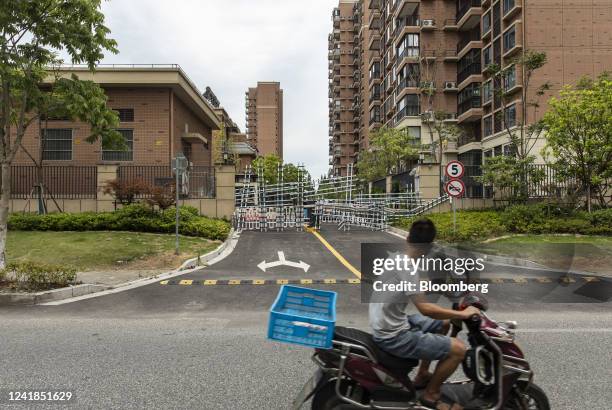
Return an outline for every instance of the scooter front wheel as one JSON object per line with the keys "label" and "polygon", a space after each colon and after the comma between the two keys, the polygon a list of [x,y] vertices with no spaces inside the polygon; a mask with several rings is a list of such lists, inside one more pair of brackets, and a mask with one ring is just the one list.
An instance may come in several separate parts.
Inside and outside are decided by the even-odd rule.
{"label": "scooter front wheel", "polygon": [[527,383],[521,380],[513,390],[504,407],[504,410],[550,410],[550,405],[546,394],[540,387],[533,383],[526,387]]}

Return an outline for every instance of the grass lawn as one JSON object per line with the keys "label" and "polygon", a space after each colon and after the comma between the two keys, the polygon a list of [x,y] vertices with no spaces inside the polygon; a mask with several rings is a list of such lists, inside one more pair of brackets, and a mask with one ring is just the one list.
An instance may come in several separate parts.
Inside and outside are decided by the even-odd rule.
{"label": "grass lawn", "polygon": [[47,232],[25,231],[8,231],[7,256],[10,262],[25,261],[72,266],[81,271],[90,271],[103,269],[124,270],[138,270],[174,268],[178,267],[182,261],[208,252],[216,248],[219,242],[197,238],[180,236],[181,256],[174,255],[175,235],[125,232]]}
{"label": "grass lawn", "polygon": [[513,236],[484,243],[472,244],[470,248],[486,253],[519,257],[557,269],[567,269],[612,274],[612,237],[605,236],[541,235],[526,235],[524,236]]}

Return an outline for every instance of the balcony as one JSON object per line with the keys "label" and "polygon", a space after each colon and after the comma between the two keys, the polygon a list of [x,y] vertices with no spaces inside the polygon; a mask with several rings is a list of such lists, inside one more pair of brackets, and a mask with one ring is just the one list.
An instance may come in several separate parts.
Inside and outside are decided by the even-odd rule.
{"label": "balcony", "polygon": [[380,11],[376,10],[372,10],[369,21],[369,28],[372,30],[376,30],[380,29],[382,25],[381,22],[381,15]]}
{"label": "balcony", "polygon": [[381,48],[381,35],[375,32],[373,32],[370,39],[368,47],[369,50],[380,50]]}
{"label": "balcony", "polygon": [[405,118],[408,117],[419,117],[420,113],[420,106],[418,105],[407,105],[404,107],[396,114],[395,119],[395,123],[396,125]]}
{"label": "balcony", "polygon": [[406,16],[413,15],[419,5],[420,1],[418,0],[398,0],[397,2],[395,18],[401,18]]}
{"label": "balcony", "polygon": [[457,20],[455,19],[446,19],[444,22],[443,30],[446,31],[457,31],[458,29]]}
{"label": "balcony", "polygon": [[333,26],[334,28],[338,28],[340,27],[340,23],[341,19],[339,15],[334,15],[333,18]]}
{"label": "balcony", "polygon": [[407,16],[401,19],[398,19],[397,24],[392,36],[396,44],[403,38],[405,34],[410,33],[418,33],[420,30],[420,20],[418,16]]}
{"label": "balcony", "polygon": [[482,67],[480,62],[472,62],[466,66],[460,71],[458,72],[457,77],[457,81],[459,85],[460,90],[464,84],[463,83],[471,76],[478,76],[473,80],[478,82],[482,75]]}
{"label": "balcony", "polygon": [[468,31],[479,25],[480,21],[481,11],[482,13],[481,4],[481,0],[460,0],[458,4],[457,13],[456,17],[458,29],[461,31]]}
{"label": "balcony", "polygon": [[397,56],[397,65],[396,69],[398,72],[402,69],[405,64],[417,62],[418,61],[420,52],[419,48],[407,48],[402,51],[402,53]]}
{"label": "balcony", "polygon": [[369,9],[373,9],[372,10],[376,9],[380,10],[381,5],[382,1],[383,0],[371,0],[369,5]]}
{"label": "balcony", "polygon": [[398,81],[398,83],[395,94],[396,96],[396,102],[402,99],[404,95],[409,94],[418,94],[420,90],[419,85],[419,80],[417,79],[403,78]]}
{"label": "balcony", "polygon": [[461,38],[457,45],[457,54],[459,59],[465,55],[468,51],[474,48],[482,48],[482,42],[479,37],[474,34]]}
{"label": "balcony", "polygon": [[519,0],[504,0],[502,1],[503,9],[503,19],[506,21],[510,19],[521,10],[522,6],[521,5],[521,1]]}

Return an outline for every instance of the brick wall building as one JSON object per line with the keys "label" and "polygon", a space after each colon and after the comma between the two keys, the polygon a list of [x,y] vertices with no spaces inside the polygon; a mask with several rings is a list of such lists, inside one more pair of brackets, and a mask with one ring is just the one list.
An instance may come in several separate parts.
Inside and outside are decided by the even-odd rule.
{"label": "brick wall building", "polygon": [[[77,74],[80,79],[94,81],[104,89],[108,99],[108,106],[119,112],[120,120],[119,131],[125,136],[129,151],[106,151],[100,142],[88,143],[89,126],[83,123],[59,120],[50,120],[41,124],[43,128],[47,123],[47,137],[43,155],[46,165],[86,165],[107,164],[130,165],[168,165],[172,157],[182,151],[195,166],[211,166],[211,131],[219,128],[219,120],[210,105],[178,66],[126,67],[98,67],[94,74],[83,68],[61,68],[61,75],[66,76]],[[31,155],[38,159],[40,148],[40,126],[36,122],[27,129],[22,145]],[[20,150],[15,161],[16,165],[33,164],[24,150]]]}

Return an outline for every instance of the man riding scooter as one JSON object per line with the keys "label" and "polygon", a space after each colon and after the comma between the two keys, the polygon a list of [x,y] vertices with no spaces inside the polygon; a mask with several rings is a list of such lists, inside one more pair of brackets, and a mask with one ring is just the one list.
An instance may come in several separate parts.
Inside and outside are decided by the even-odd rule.
{"label": "man riding scooter", "polygon": [[[381,349],[394,356],[409,359],[417,359],[421,361],[414,384],[426,388],[420,398],[420,402],[425,406],[434,409],[446,409],[453,410],[462,408],[451,399],[441,394],[441,386],[454,372],[464,359],[467,348],[461,340],[447,336],[450,326],[450,319],[467,319],[481,312],[476,308],[471,306],[462,311],[444,308],[427,300],[423,294],[416,292],[403,292],[400,299],[394,300],[392,296],[381,303],[371,303],[369,309],[370,324],[373,330],[373,339]],[[422,219],[413,223],[409,231],[407,255],[416,259],[432,251],[436,230],[432,220]],[[439,360],[433,374],[428,371],[432,360]],[[408,314],[411,303],[415,306],[420,314]],[[428,276],[429,272],[420,271],[414,276]]]}

